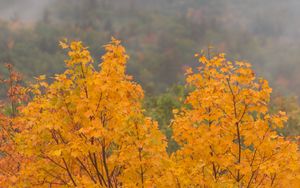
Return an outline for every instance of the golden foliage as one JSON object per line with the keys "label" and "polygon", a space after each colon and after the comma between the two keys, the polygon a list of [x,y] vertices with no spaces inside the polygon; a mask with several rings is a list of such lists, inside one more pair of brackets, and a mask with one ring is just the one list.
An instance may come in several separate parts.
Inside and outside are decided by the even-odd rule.
{"label": "golden foliage", "polygon": [[298,145],[277,134],[275,130],[283,127],[287,118],[285,113],[269,114],[268,109],[271,90],[266,80],[256,78],[250,64],[238,61],[234,62],[227,61],[224,54],[209,58],[198,54],[194,57],[199,58],[198,70],[186,69],[186,84],[193,89],[188,96],[182,109],[173,109],[174,119],[170,125],[173,129],[173,138],[181,147],[169,157],[166,152],[167,140],[160,131],[156,122],[145,116],[141,103],[144,96],[141,86],[132,81],[132,77],[125,74],[128,56],[120,41],[112,38],[112,42],[104,46],[106,51],[99,66],[94,66],[94,61],[87,47],[78,41],[69,43],[66,39],[58,44],[68,51],[69,58],[65,61],[66,69],[64,73],[55,75],[54,80],[51,84],[47,83],[44,75],[35,78],[37,82],[26,89],[33,93],[33,99],[25,106],[17,111],[16,104],[24,100],[21,96],[25,90],[18,86],[11,86],[9,92],[12,112],[10,117],[0,113],[1,137],[1,151],[10,151],[0,158],[0,182],[3,187],[125,187],[267,187],[300,187],[300,174]]}
{"label": "golden foliage", "polygon": [[67,70],[62,74],[55,76],[55,81],[49,86],[39,79],[38,84],[32,87],[35,97],[22,112],[20,121],[27,129],[18,136],[18,144],[23,154],[34,159],[31,163],[24,165],[20,178],[20,185],[31,187],[37,185],[44,187],[52,186],[107,187],[116,187],[120,186],[129,187],[151,187],[161,175],[162,158],[167,157],[165,152],[166,142],[164,136],[158,129],[157,123],[144,116],[140,101],[144,98],[142,88],[137,84],[131,81],[130,77],[125,74],[125,67],[128,57],[117,39],[112,39],[111,43],[105,46],[106,53],[102,58],[103,62],[99,65],[100,71],[96,70],[93,65],[93,61],[87,48],[83,46],[81,42],[73,42],[69,44],[63,42],[59,43],[63,48],[68,49],[69,58],[66,62]]}
{"label": "golden foliage", "polygon": [[287,141],[273,130],[278,127],[282,127],[284,122],[287,120],[285,113],[281,112],[272,116],[268,112],[268,105],[272,89],[268,85],[266,80],[256,78],[251,68],[250,64],[243,62],[237,62],[233,63],[226,60],[224,53],[210,59],[204,56],[199,57],[198,72],[188,71],[186,80],[188,85],[194,88],[185,101],[188,106],[183,108],[175,114],[175,118],[172,125],[174,133],[174,139],[180,144],[181,148],[175,153],[171,157],[174,163],[173,169],[175,176],[174,182],[181,187],[284,187],[299,187],[300,183],[299,168],[299,155],[296,144],[291,142]]}

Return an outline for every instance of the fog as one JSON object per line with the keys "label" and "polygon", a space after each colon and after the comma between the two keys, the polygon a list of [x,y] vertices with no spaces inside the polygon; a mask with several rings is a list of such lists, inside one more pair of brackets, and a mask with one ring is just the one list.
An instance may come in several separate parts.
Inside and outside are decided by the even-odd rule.
{"label": "fog", "polygon": [[[228,0],[224,1],[216,0],[212,0],[210,6],[212,8],[212,12],[222,13],[229,12],[231,13],[231,20],[225,24],[229,27],[234,27],[235,24],[243,24],[245,28],[254,33],[258,32],[266,35],[278,33],[285,37],[289,36],[293,37],[300,34],[300,24],[298,19],[300,15],[299,16],[300,1],[296,0],[266,0],[262,1],[252,0],[246,0],[242,1],[236,0]],[[36,21],[41,19],[45,10],[57,2],[57,0],[0,0],[0,18],[6,20],[15,19],[17,18],[22,21]],[[189,9],[195,9],[198,7],[188,6],[197,1],[195,0],[178,1],[180,3],[173,7],[173,0],[129,0],[132,4],[136,4],[136,7],[149,7],[154,9],[162,4],[171,9],[185,11]],[[75,0],[71,1],[63,0],[74,4],[80,2],[80,0]],[[209,15],[217,18],[222,15]],[[111,0],[117,2],[122,2],[119,0]]]}
{"label": "fog", "polygon": [[49,4],[54,3],[52,2],[56,0],[1,0],[0,9],[0,17],[7,20],[14,19],[19,19],[23,21],[35,21],[41,19],[43,13]]}
{"label": "fog", "polygon": [[[231,20],[226,20],[228,27],[234,27],[235,24],[243,24],[245,28],[254,33],[258,32],[267,35],[278,33],[285,37],[290,36],[292,37],[300,35],[300,24],[298,19],[300,15],[299,9],[300,7],[300,1],[296,0],[263,0],[265,1],[249,0],[240,1],[238,0],[228,0],[224,1],[216,0],[211,0],[210,7],[212,7],[211,11],[223,14],[226,12],[231,12]],[[45,10],[55,4],[58,0],[0,0],[0,18],[6,20],[15,19],[17,18],[22,21],[36,21],[41,19]],[[136,7],[149,7],[154,9],[162,4],[171,9],[185,11],[189,9],[195,9],[199,7],[188,6],[198,0],[191,0],[181,1],[175,6],[173,6],[173,0],[129,0],[132,4],[136,4]],[[80,0],[75,0],[71,1],[63,0],[74,4],[80,2]],[[209,15],[217,18],[222,15]],[[122,2],[119,0],[111,0],[117,2]]]}
{"label": "fog", "polygon": [[[193,53],[210,45],[215,46],[215,52],[224,51],[232,58],[250,61],[253,65],[259,76],[263,76],[270,80],[273,87],[280,91],[297,95],[300,95],[300,77],[298,73],[300,69],[299,55],[300,45],[300,25],[299,21],[300,11],[300,0],[242,0],[139,0],[12,0],[0,0],[0,18],[8,23],[16,20],[26,26],[26,23],[42,23],[46,20],[52,21],[45,23],[48,27],[38,28],[35,37],[42,36],[52,28],[57,29],[58,23],[62,30],[54,34],[47,34],[49,39],[58,39],[62,37],[71,37],[84,40],[90,46],[89,41],[97,41],[94,43],[107,42],[112,35],[122,39],[133,57],[129,69],[146,88],[160,87],[159,91],[183,79],[180,74],[184,65],[193,65]],[[45,64],[42,68],[35,67],[35,72],[32,74],[54,72],[53,65],[49,66]],[[20,53],[23,57],[19,60],[25,62],[30,53]],[[75,26],[74,34],[63,27],[71,28]],[[174,54],[168,56],[160,53],[170,51]],[[46,47],[41,53],[49,53]],[[42,56],[40,62],[46,62]],[[13,53],[17,56],[20,50]],[[155,83],[166,83],[160,86]],[[18,43],[17,35],[14,42]],[[30,76],[31,72],[24,72]],[[83,28],[81,33],[78,28]],[[142,55],[143,59],[137,59]],[[28,62],[27,65],[34,66]],[[178,53],[181,49],[182,54]]]}

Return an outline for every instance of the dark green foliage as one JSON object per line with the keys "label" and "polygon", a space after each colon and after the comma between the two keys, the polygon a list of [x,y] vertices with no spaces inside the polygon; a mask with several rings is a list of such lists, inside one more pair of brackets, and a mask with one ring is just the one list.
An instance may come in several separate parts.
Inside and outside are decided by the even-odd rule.
{"label": "dark green foliage", "polygon": [[173,112],[172,114],[173,109],[179,109],[183,104],[184,106],[184,100],[186,96],[187,92],[186,88],[180,85],[175,85],[169,89],[165,92],[157,96],[150,96],[146,97],[146,100],[144,105],[146,109],[147,114],[157,121],[158,121],[160,128],[164,133],[167,137],[168,141],[168,146],[167,151],[170,153],[175,151],[179,148],[175,141],[171,138],[172,136],[172,131],[171,124],[172,126]]}
{"label": "dark green foliage", "polygon": [[278,94],[274,94],[271,101],[270,106],[270,110],[273,112],[283,111],[287,113],[288,119],[286,123],[284,128],[278,130],[279,133],[286,137],[290,137],[299,136],[300,132],[300,110],[299,101],[297,97],[285,97]]}

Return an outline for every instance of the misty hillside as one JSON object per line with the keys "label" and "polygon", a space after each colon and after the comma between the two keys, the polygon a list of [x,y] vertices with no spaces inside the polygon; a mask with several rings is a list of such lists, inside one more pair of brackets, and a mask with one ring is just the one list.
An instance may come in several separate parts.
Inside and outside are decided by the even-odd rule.
{"label": "misty hillside", "polygon": [[277,0],[248,0],[244,1],[234,0],[221,1],[215,0],[118,0],[111,1],[107,0],[62,0],[58,1],[52,0],[0,0],[0,16],[2,20],[0,24],[0,31],[1,48],[0,57],[1,63],[9,61],[16,65],[19,70],[23,67],[22,72],[29,77],[33,75],[45,74],[50,75],[55,72],[63,70],[64,65],[62,64],[63,52],[57,48],[57,41],[63,38],[80,39],[92,47],[94,56],[98,58],[103,50],[100,45],[108,41],[112,35],[122,40],[131,54],[131,60],[128,71],[134,75],[149,92],[159,92],[171,85],[182,81],[182,73],[186,66],[196,64],[193,54],[210,46],[214,46],[213,53],[224,52],[230,54],[230,58],[247,60],[253,64],[259,75],[268,78],[276,89],[281,92],[298,95],[300,91],[299,87],[300,81],[297,73],[300,69],[298,54],[300,47],[300,25],[298,20],[299,14],[300,2],[296,0],[281,1]]}

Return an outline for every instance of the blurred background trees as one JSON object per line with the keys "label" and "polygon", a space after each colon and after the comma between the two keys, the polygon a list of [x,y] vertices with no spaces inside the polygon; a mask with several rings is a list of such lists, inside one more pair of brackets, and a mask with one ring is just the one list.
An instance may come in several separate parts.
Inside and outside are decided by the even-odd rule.
{"label": "blurred background trees", "polygon": [[[299,95],[300,91],[299,87],[300,81],[298,74],[300,67],[298,55],[300,48],[300,26],[298,21],[300,4],[297,0],[282,1],[278,0],[247,0],[243,1],[233,0],[222,1],[214,0],[112,0],[4,0],[0,0],[0,64],[10,63],[24,75],[24,80],[30,80],[35,76],[42,74],[52,77],[54,73],[62,72],[65,68],[61,63],[65,57],[58,47],[58,41],[64,38],[79,39],[90,46],[92,56],[98,60],[104,52],[101,44],[107,43],[112,35],[122,40],[128,50],[131,59],[128,65],[128,73],[133,75],[146,91],[147,101],[144,106],[149,110],[150,115],[156,118],[167,135],[170,135],[170,129],[167,125],[172,117],[172,109],[182,104],[177,99],[185,93],[175,86],[183,83],[183,73],[187,66],[195,67],[197,61],[192,57],[194,53],[209,46],[214,46],[213,53],[224,52],[230,54],[229,59],[239,59],[251,62],[258,75],[268,79],[274,90],[281,94],[282,102],[274,101],[274,110],[288,108],[294,118],[289,122],[298,128],[285,131],[284,135],[299,130],[297,110],[291,110],[298,107],[298,99],[288,99],[284,96]],[[0,68],[0,74],[7,76],[8,72],[4,68]],[[5,95],[0,95],[2,99]]]}
{"label": "blurred background trees", "polygon": [[59,62],[65,57],[57,49],[57,41],[65,37],[73,39],[81,39],[91,46],[93,56],[97,58],[103,54],[100,44],[107,42],[112,35],[122,40],[130,50],[131,60],[129,70],[149,93],[160,93],[173,84],[182,81],[182,73],[185,66],[195,66],[195,62],[192,56],[195,52],[205,48],[209,45],[213,45],[216,53],[222,51],[231,54],[231,58],[238,59],[242,58],[247,61],[255,62],[254,67],[259,74],[272,81],[271,84],[281,91],[296,94],[300,92],[298,88],[299,83],[298,74],[300,67],[298,63],[299,40],[300,32],[297,20],[298,9],[300,5],[296,0],[281,1],[277,0],[268,1],[248,0],[242,2],[235,0],[224,1],[210,0],[168,0],[164,1],[154,0],[62,0],[58,1],[16,0],[9,1],[1,0],[0,27],[0,63],[9,61],[29,77],[39,74],[51,75],[55,72],[62,71],[64,67]]}

